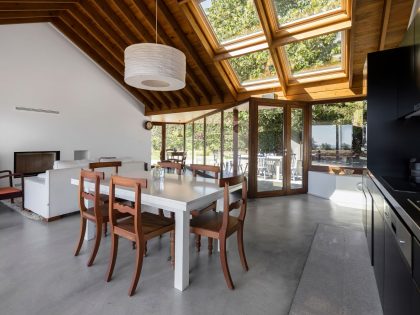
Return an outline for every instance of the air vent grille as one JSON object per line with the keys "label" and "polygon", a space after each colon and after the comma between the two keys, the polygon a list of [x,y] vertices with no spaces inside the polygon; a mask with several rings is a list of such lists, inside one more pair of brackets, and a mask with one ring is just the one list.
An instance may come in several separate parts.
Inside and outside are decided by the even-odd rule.
{"label": "air vent grille", "polygon": [[24,111],[36,112],[40,113],[53,114],[60,114],[60,112],[59,111],[44,109],[38,108],[20,107],[17,106],[15,109],[17,110]]}

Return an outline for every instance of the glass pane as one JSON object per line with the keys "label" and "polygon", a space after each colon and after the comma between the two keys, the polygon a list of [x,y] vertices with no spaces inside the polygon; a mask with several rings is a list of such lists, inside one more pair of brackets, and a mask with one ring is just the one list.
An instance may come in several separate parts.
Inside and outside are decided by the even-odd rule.
{"label": "glass pane", "polygon": [[291,108],[291,144],[290,146],[291,150],[290,154],[291,162],[291,181],[290,185],[291,189],[303,188],[303,170],[304,148],[303,140],[304,134],[304,118],[303,109],[299,108]]}
{"label": "glass pane", "polygon": [[160,158],[162,147],[162,126],[158,125],[154,125],[151,131],[152,152],[151,161],[152,165],[156,165],[158,163],[157,162],[161,161],[161,156]]}
{"label": "glass pane", "polygon": [[248,103],[244,104],[245,105],[238,106],[238,174],[243,174],[248,176],[248,151],[249,129],[249,107]]}
{"label": "glass pane", "polygon": [[257,168],[257,188],[259,192],[281,190],[283,189],[283,160],[284,138],[284,112],[282,107],[273,107],[259,106],[258,111],[258,145]]}
{"label": "glass pane", "polygon": [[223,165],[222,167],[223,177],[228,177],[233,175],[233,109],[229,109],[224,111],[223,129],[224,129],[224,138]]}
{"label": "glass pane", "polygon": [[312,165],[316,165],[350,167],[366,167],[367,163],[366,129],[367,105],[367,101],[359,101],[355,102],[319,104],[312,106],[312,150],[311,154],[312,158]]}
{"label": "glass pane", "polygon": [[184,150],[184,125],[182,124],[166,124],[166,159],[170,159],[173,158],[172,153],[175,152],[183,152]]}
{"label": "glass pane", "polygon": [[216,37],[221,44],[242,37],[261,31],[261,26],[255,6],[252,0],[205,0],[200,2],[200,5],[211,26]]}
{"label": "glass pane", "polygon": [[192,163],[193,143],[193,125],[192,123],[188,123],[187,125],[186,123],[186,131],[185,129],[186,137],[186,142],[185,140],[186,148],[186,164],[188,165]]}
{"label": "glass pane", "polygon": [[206,165],[215,165],[220,166],[221,148],[221,112],[206,117]]}
{"label": "glass pane", "polygon": [[260,51],[237,57],[229,59],[228,61],[236,74],[238,79],[241,84],[246,84],[255,83],[256,81],[277,78],[275,67],[269,51],[265,50],[266,51]]}
{"label": "glass pane", "polygon": [[273,0],[279,25],[280,25],[296,21],[319,14],[327,12],[333,10],[341,8],[341,0],[316,0],[318,1],[308,0],[291,1],[289,0]]}
{"label": "glass pane", "polygon": [[194,122],[194,163],[197,164],[204,164],[204,119],[201,119]]}
{"label": "glass pane", "polygon": [[342,69],[342,32],[338,32],[320,36],[286,45],[285,50],[290,64],[290,68],[293,75],[300,75],[323,70],[338,69]]}

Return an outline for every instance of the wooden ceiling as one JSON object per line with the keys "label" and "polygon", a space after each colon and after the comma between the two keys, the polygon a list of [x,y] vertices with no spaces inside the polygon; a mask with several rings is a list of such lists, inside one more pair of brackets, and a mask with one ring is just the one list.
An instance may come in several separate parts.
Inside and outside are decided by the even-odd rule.
{"label": "wooden ceiling", "polygon": [[[223,64],[224,60],[233,52],[222,53],[215,51],[194,10],[195,0],[158,0],[158,26],[159,42],[178,48],[186,54],[187,60],[186,88],[171,92],[154,92],[132,88],[124,83],[124,49],[131,44],[145,42],[154,42],[155,26],[155,0],[149,0],[32,0],[10,1],[0,0],[0,24],[33,23],[50,22],[146,106],[146,114],[153,115],[163,113],[210,109],[237,103],[250,97],[267,93],[276,93],[279,99],[302,101],[316,101],[341,98],[361,97],[366,93],[366,83],[363,74],[367,53],[374,51],[397,47],[403,38],[410,16],[413,0],[348,0],[346,19],[333,20],[314,29],[296,29],[295,33],[284,36],[274,29],[270,21],[268,1],[254,0],[264,31],[266,41],[260,44],[270,51],[278,74],[278,83],[272,86],[262,85],[247,90],[236,85],[232,76]],[[346,31],[346,56],[347,64],[343,75],[339,77],[322,76],[315,80],[292,82],[285,77],[282,61],[277,52],[278,47],[286,42],[342,30]]]}

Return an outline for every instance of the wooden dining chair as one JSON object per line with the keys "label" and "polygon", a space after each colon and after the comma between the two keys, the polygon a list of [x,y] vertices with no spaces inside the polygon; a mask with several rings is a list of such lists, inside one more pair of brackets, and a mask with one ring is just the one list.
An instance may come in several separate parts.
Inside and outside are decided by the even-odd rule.
{"label": "wooden dining chair", "polygon": [[[161,235],[170,232],[171,262],[174,267],[175,248],[174,235],[175,227],[174,220],[170,218],[162,217],[156,214],[145,212],[141,213],[141,189],[147,187],[147,179],[135,179],[116,176],[111,176],[109,196],[110,194],[109,212],[111,231],[111,256],[106,279],[107,283],[111,280],[116,261],[119,237],[122,237],[136,243],[136,262],[135,269],[130,287],[128,292],[129,296],[133,295],[136,289],[139,280],[142,267],[145,246],[145,242],[153,238]],[[133,188],[135,195],[135,202],[133,207],[118,202],[115,197],[115,186]],[[119,214],[130,214],[129,218],[118,221],[117,220]]]}
{"label": "wooden dining chair", "polygon": [[[114,168],[114,171],[116,175],[118,175],[118,171],[120,166],[122,166],[122,162],[120,161],[114,161],[102,162],[98,161],[100,162],[95,162],[89,163],[88,167],[91,171],[95,171],[95,169],[104,168]],[[105,194],[100,194],[100,200],[104,203],[108,203],[109,201],[109,196]],[[104,236],[105,238],[107,235],[107,222],[103,222],[104,226],[103,230]]]}
{"label": "wooden dining chair", "polygon": [[[176,174],[181,175],[183,167],[181,163],[166,161],[160,161],[162,162],[158,162],[158,165],[163,168],[175,170]],[[159,213],[160,216],[164,216],[164,214],[163,209],[158,209]],[[174,212],[171,212],[170,214],[171,218],[174,218]]]}
{"label": "wooden dining chair", "polygon": [[[207,172],[211,172],[215,175],[212,177],[218,180],[220,175],[221,170],[219,166],[214,166],[198,164],[190,164],[190,168],[192,171],[193,177],[195,177],[199,174],[205,176]],[[201,209],[198,209],[191,211],[191,216],[195,217],[206,212],[211,210],[216,211],[217,201],[214,201],[209,205]],[[196,244],[196,250],[200,253],[201,245],[201,235],[196,235],[195,246]],[[213,249],[213,239],[209,237],[208,240],[208,252],[211,256]]]}
{"label": "wooden dining chair", "polygon": [[[9,170],[2,170],[1,172],[0,170],[0,179],[8,179],[8,184],[9,185],[0,187],[0,200],[9,199],[11,200],[11,203],[14,203],[14,199],[17,198],[21,197],[22,199],[22,203],[21,207],[23,211],[24,207],[24,175],[19,173],[14,173],[14,174]],[[14,177],[20,177],[21,181],[21,188],[18,188],[14,187],[13,180]],[[5,175],[1,175],[2,174],[7,174]]]}
{"label": "wooden dining chair", "polygon": [[[241,175],[233,177],[220,179],[219,183],[220,187],[224,187],[224,209],[223,213],[209,211],[192,218],[190,223],[191,227],[191,232],[196,234],[214,239],[218,239],[220,242],[220,259],[223,272],[228,288],[234,289],[234,287],[228,265],[226,253],[226,242],[228,237],[237,232],[238,249],[242,265],[245,271],[248,271],[248,266],[245,255],[243,241],[243,230],[247,207],[247,178]],[[242,183],[242,194],[240,199],[234,202],[230,203],[229,196],[229,186],[238,185]],[[234,216],[229,213],[235,209],[240,209],[239,217]]]}
{"label": "wooden dining chair", "polygon": [[[107,205],[101,202],[99,194],[100,186],[100,180],[104,178],[104,172],[94,172],[85,170],[81,170],[79,180],[79,195],[80,223],[80,234],[78,243],[74,255],[78,256],[85,236],[87,219],[93,222],[96,224],[96,237],[94,247],[88,261],[87,266],[91,266],[93,263],[98,251],[100,245],[102,233],[102,225],[109,221],[108,209]],[[94,182],[95,187],[93,192],[85,192],[85,179]],[[85,204],[85,200],[89,200],[93,202],[93,207],[86,208]]]}

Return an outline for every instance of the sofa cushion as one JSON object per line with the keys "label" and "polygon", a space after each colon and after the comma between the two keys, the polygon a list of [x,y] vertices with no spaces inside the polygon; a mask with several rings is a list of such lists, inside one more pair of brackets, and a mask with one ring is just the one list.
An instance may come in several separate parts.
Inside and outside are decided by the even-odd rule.
{"label": "sofa cushion", "polygon": [[88,160],[58,160],[60,161],[55,161],[54,164],[53,169],[57,169],[76,168],[87,168],[89,164],[92,161]]}

